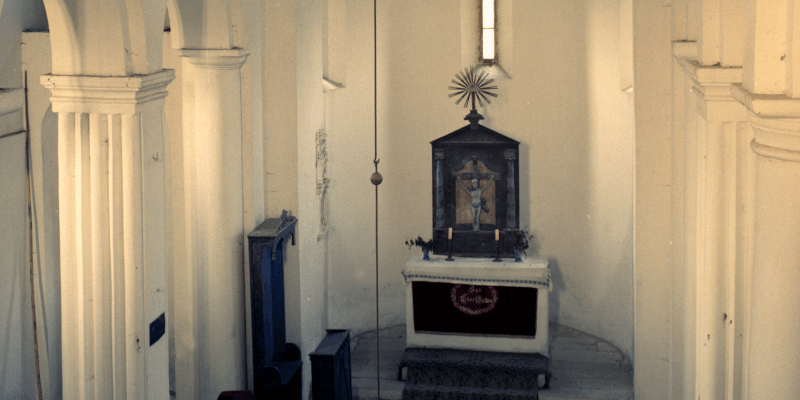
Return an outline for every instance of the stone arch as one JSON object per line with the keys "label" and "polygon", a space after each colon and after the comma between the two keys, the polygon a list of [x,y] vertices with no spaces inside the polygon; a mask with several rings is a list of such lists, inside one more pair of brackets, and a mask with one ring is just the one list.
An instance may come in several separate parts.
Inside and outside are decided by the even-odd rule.
{"label": "stone arch", "polygon": [[176,49],[230,49],[243,47],[244,35],[244,8],[242,0],[167,0],[172,33],[172,47]]}
{"label": "stone arch", "polygon": [[64,75],[124,76],[148,74],[162,70],[161,34],[163,26],[167,0],[123,0],[111,2],[100,0],[44,0],[51,36],[51,46],[53,58],[53,74]]}
{"label": "stone arch", "polygon": [[[74,7],[70,7],[64,0],[44,0],[45,7],[50,31],[51,53],[57,53],[58,57],[52,57],[53,73],[63,73],[67,71],[72,71],[80,69],[79,57],[77,55],[79,46],[75,24],[75,12]],[[51,51],[56,48],[57,51]]]}

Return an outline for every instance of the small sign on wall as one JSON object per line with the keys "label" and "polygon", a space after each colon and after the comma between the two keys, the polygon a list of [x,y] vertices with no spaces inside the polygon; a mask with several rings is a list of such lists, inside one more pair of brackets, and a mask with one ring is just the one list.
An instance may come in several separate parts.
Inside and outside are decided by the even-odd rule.
{"label": "small sign on wall", "polygon": [[150,323],[149,328],[149,338],[150,346],[154,345],[165,333],[165,313],[162,313],[160,316]]}

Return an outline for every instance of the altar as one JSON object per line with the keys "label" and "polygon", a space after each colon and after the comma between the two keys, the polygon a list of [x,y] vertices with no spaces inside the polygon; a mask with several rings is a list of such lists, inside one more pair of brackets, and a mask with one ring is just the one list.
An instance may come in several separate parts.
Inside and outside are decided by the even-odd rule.
{"label": "altar", "polygon": [[[520,220],[520,142],[480,124],[483,117],[477,112],[476,103],[493,95],[493,80],[477,68],[471,67],[452,80],[453,95],[471,102],[472,109],[465,119],[470,123],[431,142],[432,235],[430,241],[419,237],[405,241],[409,248],[420,247],[424,255],[412,257],[401,271],[406,285],[406,311],[407,347],[400,367],[407,366],[411,382],[421,378],[427,386],[439,370],[459,371],[461,382],[497,381],[498,374],[516,372],[516,361],[487,375],[485,360],[527,360],[524,375],[549,373],[549,294],[551,287],[548,258],[524,257],[533,237]],[[449,373],[437,380],[442,394],[453,384],[453,377]],[[509,377],[511,387],[522,387],[531,382],[519,382]]]}
{"label": "altar", "polygon": [[495,262],[490,258],[458,258],[447,262],[445,256],[431,256],[429,261],[419,256],[410,258],[402,272],[406,285],[406,319],[408,347],[425,347],[523,353],[539,353],[549,358],[549,293],[551,286],[548,262],[546,258],[530,257],[515,263],[513,259],[504,259],[500,262]]}

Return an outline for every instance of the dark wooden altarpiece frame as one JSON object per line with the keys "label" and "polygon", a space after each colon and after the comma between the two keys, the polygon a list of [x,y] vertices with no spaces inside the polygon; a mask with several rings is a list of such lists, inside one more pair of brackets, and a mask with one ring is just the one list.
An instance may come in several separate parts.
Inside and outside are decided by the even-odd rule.
{"label": "dark wooden altarpiece frame", "polygon": [[[500,230],[500,255],[506,257],[513,256],[511,231],[519,230],[519,142],[475,122],[468,125],[431,142],[432,148],[433,232],[434,254],[448,254],[448,229],[453,227],[452,242],[452,254],[456,256],[477,257],[494,257],[497,253],[495,246],[495,228]],[[481,223],[476,232],[471,221],[465,221],[469,198],[468,189],[462,185],[469,187],[471,178],[478,179],[479,187],[490,186],[481,196],[486,206],[481,211],[487,221]]]}

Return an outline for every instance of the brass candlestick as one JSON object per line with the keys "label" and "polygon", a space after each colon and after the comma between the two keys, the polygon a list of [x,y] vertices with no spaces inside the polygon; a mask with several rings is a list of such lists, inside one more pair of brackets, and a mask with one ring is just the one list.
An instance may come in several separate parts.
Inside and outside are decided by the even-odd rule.
{"label": "brass candlestick", "polygon": [[495,241],[495,246],[496,256],[493,262],[500,262],[502,261],[500,257],[500,241],[498,240]]}

